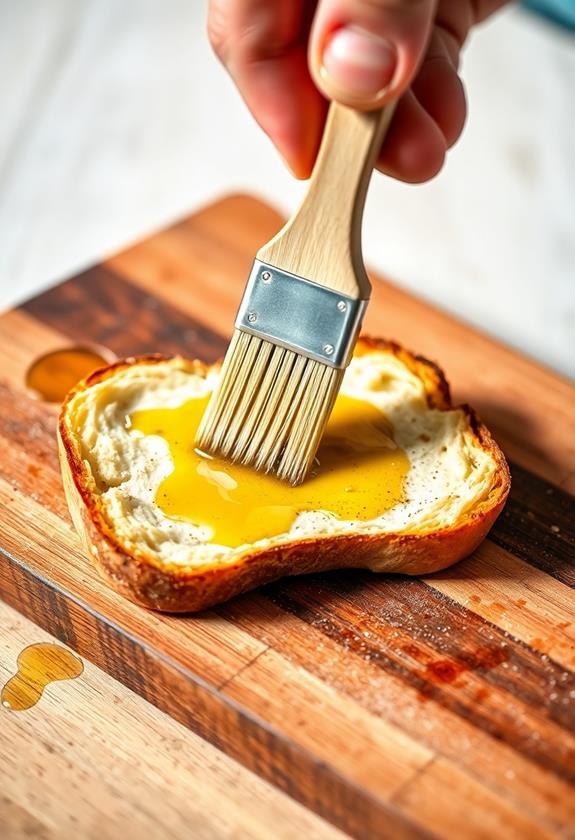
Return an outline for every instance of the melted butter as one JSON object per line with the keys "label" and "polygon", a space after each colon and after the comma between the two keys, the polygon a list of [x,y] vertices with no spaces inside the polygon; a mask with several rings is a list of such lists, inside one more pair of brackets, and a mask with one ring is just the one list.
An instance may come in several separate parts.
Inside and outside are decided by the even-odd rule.
{"label": "melted butter", "polygon": [[167,516],[209,528],[211,534],[210,543],[234,547],[287,532],[300,512],[323,510],[342,520],[368,520],[376,518],[401,500],[404,479],[409,469],[408,456],[394,444],[385,416],[370,403],[339,395],[317,454],[315,467],[302,486],[292,487],[271,476],[260,474],[250,468],[207,456],[194,449],[194,435],[209,398],[193,399],[176,408],[141,410],[126,418],[126,426],[145,435],[158,435],[167,441],[174,466],[173,472],[159,485],[155,502]]}
{"label": "melted butter", "polygon": [[70,347],[50,352],[36,359],[26,371],[26,386],[44,401],[54,403],[61,402],[69,391],[81,380],[97,369],[104,366],[113,360],[113,355],[109,351],[92,349],[88,347]]}
{"label": "melted butter", "polygon": [[9,679],[2,689],[0,699],[3,706],[12,711],[21,711],[29,709],[38,702],[46,686],[52,682],[68,679],[73,679],[81,675],[83,671],[83,663],[76,655],[61,646],[49,643],[38,643],[29,646],[20,652],[17,662],[18,669],[15,675]]}

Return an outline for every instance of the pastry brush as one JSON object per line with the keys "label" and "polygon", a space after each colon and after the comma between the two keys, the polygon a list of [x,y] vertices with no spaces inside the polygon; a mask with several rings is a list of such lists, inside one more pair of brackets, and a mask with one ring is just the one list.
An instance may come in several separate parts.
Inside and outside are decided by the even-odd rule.
{"label": "pastry brush", "polygon": [[236,327],[222,366],[220,377],[197,431],[196,445],[200,450],[274,474],[296,486],[304,480],[313,460],[354,349],[371,290],[361,255],[361,223],[368,182],[393,113],[394,102],[377,111],[360,112],[332,102],[329,110],[322,142],[306,194],[299,209],[281,231],[257,253],[235,323]]}

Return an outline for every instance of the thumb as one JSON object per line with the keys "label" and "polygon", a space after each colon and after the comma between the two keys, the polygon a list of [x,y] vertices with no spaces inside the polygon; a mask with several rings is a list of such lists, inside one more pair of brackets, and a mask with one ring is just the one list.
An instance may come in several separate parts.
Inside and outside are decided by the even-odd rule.
{"label": "thumb", "polygon": [[401,95],[409,86],[416,72],[427,45],[437,4],[435,0],[320,0],[312,28],[309,51],[310,70],[317,86],[326,97],[356,108],[367,110],[379,107],[385,102]]}

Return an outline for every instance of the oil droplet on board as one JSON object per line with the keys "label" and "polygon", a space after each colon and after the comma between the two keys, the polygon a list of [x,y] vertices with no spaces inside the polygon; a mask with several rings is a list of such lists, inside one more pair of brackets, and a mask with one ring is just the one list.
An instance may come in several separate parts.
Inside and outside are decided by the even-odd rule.
{"label": "oil droplet on board", "polygon": [[47,643],[38,643],[29,646],[22,650],[17,659],[18,670],[3,687],[0,698],[3,707],[12,711],[22,711],[31,708],[39,701],[46,686],[52,682],[69,679],[75,679],[82,674],[84,667],[79,657],[67,649],[55,644]]}
{"label": "oil droplet on board", "polygon": [[61,402],[72,387],[95,370],[108,364],[115,360],[115,355],[104,347],[74,346],[52,351],[35,359],[26,372],[25,383],[28,388],[44,401],[54,403]]}

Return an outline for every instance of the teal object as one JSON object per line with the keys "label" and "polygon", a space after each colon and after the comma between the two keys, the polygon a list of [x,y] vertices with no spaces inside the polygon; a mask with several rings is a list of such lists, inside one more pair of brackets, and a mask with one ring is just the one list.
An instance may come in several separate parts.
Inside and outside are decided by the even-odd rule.
{"label": "teal object", "polygon": [[572,31],[575,31],[575,0],[524,0],[523,6],[528,9],[539,13],[558,24]]}

